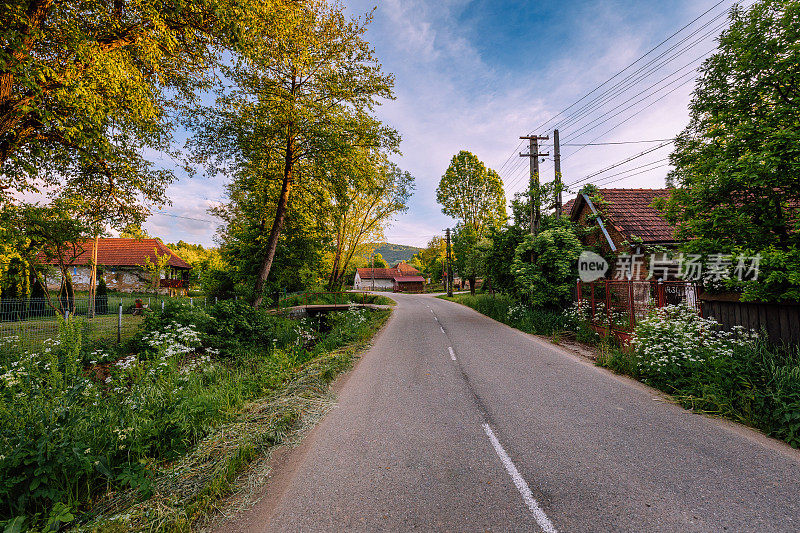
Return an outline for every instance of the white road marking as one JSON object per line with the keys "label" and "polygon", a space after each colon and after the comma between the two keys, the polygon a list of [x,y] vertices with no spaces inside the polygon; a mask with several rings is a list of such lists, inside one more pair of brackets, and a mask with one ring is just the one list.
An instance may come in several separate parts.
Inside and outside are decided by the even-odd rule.
{"label": "white road marking", "polygon": [[454,351],[452,347],[448,347],[449,352],[450,356],[453,361],[456,361],[456,357]]}
{"label": "white road marking", "polygon": [[497,454],[521,495],[524,501],[539,525],[545,533],[557,533],[557,530],[536,501],[528,485],[515,466],[496,437],[488,423],[483,423],[483,429],[490,440]]}
{"label": "white road marking", "polygon": [[445,333],[445,331],[441,325],[440,328],[440,329],[442,333]]}

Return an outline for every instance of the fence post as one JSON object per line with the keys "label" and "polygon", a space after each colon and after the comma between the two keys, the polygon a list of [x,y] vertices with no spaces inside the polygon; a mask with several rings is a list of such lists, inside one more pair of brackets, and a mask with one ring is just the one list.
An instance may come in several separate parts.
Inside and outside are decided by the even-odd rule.
{"label": "fence post", "polygon": [[665,306],[665,299],[664,294],[663,279],[659,279],[657,283],[657,295],[658,307],[661,308]]}
{"label": "fence post", "polygon": [[117,343],[118,345],[121,341],[121,334],[122,320],[123,306],[121,301],[120,301],[118,310],[117,333]]}
{"label": "fence post", "polygon": [[190,297],[190,307],[193,307],[193,297]]}
{"label": "fence post", "polygon": [[165,307],[165,302],[162,298],[161,303],[161,308],[162,312],[164,311]]}
{"label": "fence post", "polygon": [[576,294],[578,303],[580,304],[582,300],[582,291],[581,282],[580,278],[577,278],[576,289]]}
{"label": "fence post", "polygon": [[596,306],[595,289],[595,282],[590,283],[591,291],[591,320],[593,324],[595,321],[595,310]]}
{"label": "fence post", "polygon": [[635,304],[634,300],[632,280],[628,278],[628,292],[630,315],[630,328],[632,332],[635,328],[635,324],[636,320],[635,313]]}
{"label": "fence post", "polygon": [[610,336],[612,323],[611,314],[611,307],[610,302],[611,304],[610,291],[610,284],[609,280],[605,280],[606,304],[606,308],[608,331]]}
{"label": "fence post", "polygon": [[215,296],[215,305],[218,304],[218,298],[219,297]]}

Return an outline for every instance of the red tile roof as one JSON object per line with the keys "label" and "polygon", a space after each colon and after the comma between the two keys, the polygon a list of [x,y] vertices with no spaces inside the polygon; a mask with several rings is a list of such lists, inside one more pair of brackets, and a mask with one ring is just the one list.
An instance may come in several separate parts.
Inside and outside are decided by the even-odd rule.
{"label": "red tile roof", "polygon": [[[179,257],[158,239],[144,239],[140,240],[128,238],[100,238],[98,244],[98,264],[108,266],[144,266],[145,258],[149,257],[154,261],[154,252],[161,256],[166,254],[170,256],[168,265],[180,269],[192,269],[191,265]],[[89,263],[92,255],[94,241],[87,241],[80,245],[82,253],[69,264],[71,265],[85,265]],[[57,260],[53,259],[49,264],[57,264]]]}
{"label": "red tile roof", "polygon": [[369,267],[357,269],[359,277],[363,280],[373,279],[389,279],[406,282],[413,281],[424,281],[418,270],[405,263],[400,262],[397,267],[391,268],[377,268],[373,269]]}
{"label": "red tile roof", "polygon": [[573,198],[563,204],[562,209],[562,214],[569,216],[571,212],[572,208],[575,203],[576,198]]}
{"label": "red tile roof", "polygon": [[365,279],[394,279],[394,277],[398,275],[398,271],[394,268],[371,268],[359,268],[357,269],[359,276],[362,280]]}
{"label": "red tile roof", "polygon": [[417,276],[421,273],[417,269],[411,266],[405,262],[401,262],[395,267],[402,275]]}
{"label": "red tile roof", "polygon": [[[641,238],[644,244],[675,243],[675,228],[670,225],[661,212],[650,205],[658,198],[668,198],[671,194],[671,189],[598,189],[599,194],[604,201],[602,205],[595,207],[604,214],[603,220],[615,228],[626,237],[637,236]],[[576,207],[578,211],[572,214],[573,221],[578,215],[583,203],[582,195],[576,199]]]}
{"label": "red tile roof", "polygon": [[394,282],[395,281],[399,283],[416,282],[424,282],[425,278],[421,276],[398,276],[394,278]]}
{"label": "red tile roof", "polygon": [[651,205],[656,198],[668,198],[671,194],[671,189],[601,189],[600,194],[606,204],[603,208],[606,214],[606,219],[625,235],[635,235],[641,238],[644,243],[666,243],[675,242],[675,232],[662,213]]}

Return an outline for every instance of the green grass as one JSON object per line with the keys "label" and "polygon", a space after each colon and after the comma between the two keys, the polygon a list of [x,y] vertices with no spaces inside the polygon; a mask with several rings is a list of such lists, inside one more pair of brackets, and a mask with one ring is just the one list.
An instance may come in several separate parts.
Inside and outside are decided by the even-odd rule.
{"label": "green grass", "polygon": [[[235,478],[252,460],[286,439],[325,396],[328,384],[353,361],[356,352],[389,317],[389,309],[339,312],[327,318],[325,324],[312,320],[292,321],[232,301],[203,309],[171,304],[164,310],[139,319],[143,331],[115,352],[98,355],[80,320],[73,320],[61,330],[58,344],[36,354],[22,355],[21,347],[0,346],[0,502],[0,529],[16,519],[28,527],[57,529],[65,524],[95,520],[100,530],[161,529],[186,530],[212,510],[217,499],[235,488]],[[174,331],[177,336],[186,329],[196,331],[198,340],[159,341],[150,345],[146,335]],[[132,367],[111,367],[98,378],[94,373],[107,361],[134,354]],[[172,355],[164,347],[190,345],[188,355]],[[100,358],[100,367],[88,362]]]}
{"label": "green grass", "polygon": [[563,332],[570,329],[571,323],[559,312],[548,310],[527,308],[508,295],[497,293],[493,294],[477,294],[473,296],[468,294],[456,294],[452,298],[443,295],[437,297],[470,307],[483,314],[519,330],[538,335],[550,336],[559,335]]}

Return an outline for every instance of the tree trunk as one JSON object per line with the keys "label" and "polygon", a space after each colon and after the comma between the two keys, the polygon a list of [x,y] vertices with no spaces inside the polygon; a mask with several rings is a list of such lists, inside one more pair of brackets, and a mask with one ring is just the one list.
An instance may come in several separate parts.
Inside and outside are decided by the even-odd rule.
{"label": "tree trunk", "polygon": [[470,292],[472,296],[475,296],[476,290],[476,286],[475,288],[476,282],[476,278],[474,277],[470,277],[469,280],[470,288]]}
{"label": "tree trunk", "polygon": [[254,307],[259,308],[263,302],[263,290],[271,269],[280,235],[285,221],[285,216],[289,197],[293,183],[293,174],[294,140],[290,126],[287,142],[285,158],[284,176],[281,191],[276,210],[275,218],[272,226],[268,242],[267,250],[267,254],[261,267],[255,287],[255,294]]}
{"label": "tree trunk", "polygon": [[94,318],[95,315],[96,305],[95,301],[96,297],[97,273],[97,260],[98,256],[99,234],[94,238],[91,262],[91,269],[89,290],[88,315],[89,318]]}

